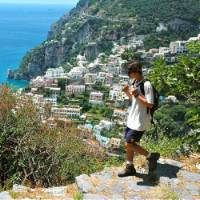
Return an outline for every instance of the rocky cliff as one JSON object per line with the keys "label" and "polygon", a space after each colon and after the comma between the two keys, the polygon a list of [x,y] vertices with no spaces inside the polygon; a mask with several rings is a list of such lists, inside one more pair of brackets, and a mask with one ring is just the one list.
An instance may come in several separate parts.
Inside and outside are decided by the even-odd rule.
{"label": "rocky cliff", "polygon": [[[53,24],[48,34],[48,38],[39,46],[33,49],[25,55],[18,70],[14,73],[9,73],[11,74],[10,78],[21,79],[26,79],[28,80],[35,76],[43,74],[46,69],[50,67],[55,67],[60,65],[64,66],[67,62],[71,62],[73,64],[75,56],[78,54],[85,54],[88,60],[92,60],[96,57],[98,53],[103,52],[109,54],[112,47],[113,41],[120,42],[123,37],[125,42],[135,35],[145,35],[154,34],[161,39],[167,36],[168,38],[175,39],[182,39],[195,35],[199,29],[199,18],[200,8],[198,0],[193,0],[189,1],[185,0],[181,2],[174,0],[119,0],[80,0],[76,7],[62,17],[57,23]],[[169,28],[165,32],[157,33],[156,29],[160,22]],[[167,40],[168,44],[171,41]]]}

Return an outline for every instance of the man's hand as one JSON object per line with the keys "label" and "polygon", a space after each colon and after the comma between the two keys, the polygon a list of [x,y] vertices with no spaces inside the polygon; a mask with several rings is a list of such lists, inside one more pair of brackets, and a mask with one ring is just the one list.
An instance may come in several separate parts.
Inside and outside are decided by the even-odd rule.
{"label": "man's hand", "polygon": [[139,92],[137,88],[133,88],[131,91],[131,94],[136,97],[137,95],[138,97]]}
{"label": "man's hand", "polygon": [[130,98],[128,99],[132,99],[132,96],[129,89],[129,86],[126,84],[123,89],[122,91],[126,93],[125,94]]}
{"label": "man's hand", "polygon": [[123,89],[122,91],[126,93],[129,92],[129,86],[126,84]]}

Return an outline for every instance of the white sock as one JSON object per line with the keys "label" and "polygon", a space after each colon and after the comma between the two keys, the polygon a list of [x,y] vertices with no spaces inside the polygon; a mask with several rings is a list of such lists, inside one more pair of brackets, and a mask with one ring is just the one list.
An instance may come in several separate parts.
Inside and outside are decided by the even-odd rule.
{"label": "white sock", "polygon": [[151,154],[150,152],[147,157],[148,158],[150,158]]}
{"label": "white sock", "polygon": [[127,160],[126,163],[127,164],[131,165],[132,163],[132,162]]}

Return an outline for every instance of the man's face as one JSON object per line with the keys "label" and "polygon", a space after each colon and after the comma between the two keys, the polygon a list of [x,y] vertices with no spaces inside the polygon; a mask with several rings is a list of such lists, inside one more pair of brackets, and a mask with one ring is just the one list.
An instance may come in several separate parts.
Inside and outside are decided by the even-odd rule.
{"label": "man's face", "polygon": [[136,79],[137,76],[137,72],[132,72],[127,75],[132,79]]}

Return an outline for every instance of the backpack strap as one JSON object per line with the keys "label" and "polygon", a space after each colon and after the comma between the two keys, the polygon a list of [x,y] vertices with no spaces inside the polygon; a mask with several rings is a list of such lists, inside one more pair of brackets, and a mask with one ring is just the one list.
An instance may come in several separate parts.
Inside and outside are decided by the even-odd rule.
{"label": "backpack strap", "polygon": [[132,83],[133,87],[134,86],[136,82],[136,78]]}
{"label": "backpack strap", "polygon": [[143,80],[138,82],[139,83],[135,83],[138,81],[134,80],[132,84],[133,85],[137,84],[136,85],[136,87],[140,87],[141,92],[145,97],[144,83],[148,80],[144,79]]}
{"label": "backpack strap", "polygon": [[142,94],[145,96],[144,83],[146,82],[145,78],[140,84],[139,82],[140,89]]}
{"label": "backpack strap", "polygon": [[[144,85],[145,82],[149,80],[145,79],[144,79],[140,82],[139,82],[137,86],[139,86],[142,94],[145,96],[145,92]],[[151,109],[149,108],[147,108],[147,114],[149,114]]]}

